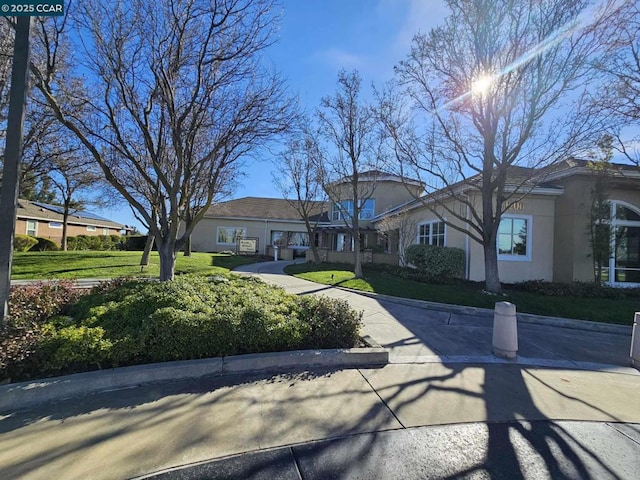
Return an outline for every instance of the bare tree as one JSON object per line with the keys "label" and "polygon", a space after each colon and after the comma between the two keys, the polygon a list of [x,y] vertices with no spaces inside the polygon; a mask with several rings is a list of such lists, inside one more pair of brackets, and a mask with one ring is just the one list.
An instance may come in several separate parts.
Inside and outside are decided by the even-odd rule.
{"label": "bare tree", "polygon": [[[607,84],[600,97],[600,104],[607,108],[613,109],[617,114],[621,116],[626,125],[635,126],[636,130],[640,124],[640,4],[633,0],[626,0],[622,6],[615,34],[609,38],[609,45],[615,48],[621,46],[599,64],[600,68],[613,80]],[[613,147],[633,163],[640,166],[640,135],[636,135],[631,141],[625,141],[618,135]]]}
{"label": "bare tree", "polygon": [[300,135],[298,139],[290,141],[286,149],[278,158],[278,174],[273,176],[273,181],[283,197],[296,211],[304,221],[308,236],[315,264],[322,262],[314,239],[314,235],[317,227],[317,220],[322,212],[324,194],[320,180],[320,176],[317,169],[319,149],[315,138],[307,132]]}
{"label": "bare tree", "polygon": [[[376,223],[376,229],[380,235],[387,239],[392,245],[397,240],[399,261],[401,265],[406,265],[406,256],[405,258],[406,249],[415,242],[418,232],[418,227],[416,221],[414,221],[408,212],[405,211],[386,216]],[[393,237],[397,235],[397,239]]]}
{"label": "bare tree", "polygon": [[606,120],[587,100],[588,88],[597,84],[594,60],[603,53],[604,41],[617,11],[611,3],[599,8],[589,8],[589,1],[549,0],[526,2],[515,0],[452,0],[448,2],[451,14],[440,27],[414,37],[411,53],[396,68],[396,84],[380,95],[380,112],[401,169],[423,180],[433,194],[425,197],[426,204],[440,219],[482,245],[484,249],[485,283],[488,292],[501,292],[497,256],[497,234],[503,213],[530,191],[541,168],[582,148],[607,127]]}
{"label": "bare tree", "polygon": [[[292,105],[278,76],[264,70],[259,63],[261,51],[270,45],[275,26],[271,0],[173,0],[151,3],[141,0],[105,3],[91,0],[76,6],[69,18],[40,23],[38,38],[45,53],[46,64],[33,66],[37,88],[44,96],[59,121],[78,138],[102,170],[107,180],[126,200],[154,237],[159,251],[161,280],[173,280],[176,254],[209,208],[230,168],[287,128]],[[57,76],[58,53],[73,43],[76,62],[66,77]]]}
{"label": "bare tree", "polygon": [[67,251],[68,223],[69,215],[90,205],[104,205],[102,199],[107,197],[100,196],[98,187],[104,183],[104,177],[91,157],[84,158],[76,152],[69,151],[66,155],[60,155],[49,162],[49,176],[56,194],[56,200],[63,208],[62,236],[61,247],[63,251]]}
{"label": "bare tree", "polygon": [[606,92],[605,99],[618,113],[632,122],[638,122],[640,118],[640,5],[637,1],[626,0],[620,8],[620,13],[616,27],[616,34],[607,39],[609,45],[615,48],[614,52],[597,65],[612,78],[613,82],[606,85]]}
{"label": "bare tree", "polygon": [[378,166],[381,162],[379,126],[372,108],[360,99],[361,77],[357,71],[347,72],[343,70],[338,73],[338,87],[334,96],[323,98],[317,113],[320,137],[324,140],[325,148],[318,149],[316,165],[324,189],[352,238],[355,278],[362,278],[362,271],[360,249],[361,234],[360,221],[365,210],[367,200],[371,199],[374,193]]}
{"label": "bare tree", "polygon": [[[55,148],[58,144],[57,140],[60,136],[60,128],[51,112],[46,109],[42,102],[42,98],[30,90],[28,93],[27,108],[24,119],[22,160],[20,165],[19,188],[19,197],[48,202],[53,198],[47,173],[46,164],[51,157],[58,153]],[[14,30],[14,25],[9,18],[0,19],[0,165],[3,164],[5,140],[5,132],[8,109],[9,91],[9,80],[11,71]],[[0,183],[2,179],[2,168],[0,168]],[[32,52],[32,59],[39,52]]]}

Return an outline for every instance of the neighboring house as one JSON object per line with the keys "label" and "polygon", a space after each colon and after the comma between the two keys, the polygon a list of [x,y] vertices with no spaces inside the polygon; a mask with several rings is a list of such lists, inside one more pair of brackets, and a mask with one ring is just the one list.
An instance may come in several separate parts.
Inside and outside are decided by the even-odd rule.
{"label": "neighboring house", "polygon": [[[278,246],[280,250],[280,258],[293,258],[293,256],[302,255],[309,248],[310,240],[305,225],[298,212],[287,199],[246,197],[219,203],[212,206],[204,217],[196,226],[191,236],[192,250],[206,252],[237,251],[240,239],[255,239],[257,254],[272,255],[272,247]],[[326,224],[328,220],[327,213],[327,204],[323,202],[315,202],[314,215],[310,220],[313,225]]]}
{"label": "neighboring house", "polygon": [[[15,233],[50,239],[60,243],[62,239],[63,215],[63,207],[20,199],[18,199]],[[88,235],[92,236],[113,235],[120,235],[126,230],[126,226],[101,217],[89,212],[73,210],[68,216],[67,236]]]}
{"label": "neighboring house", "polygon": [[[507,283],[539,279],[553,281],[592,281],[594,277],[588,232],[588,216],[595,177],[585,160],[569,159],[542,170],[513,167],[510,173],[507,188],[522,191],[522,197],[503,215],[498,234],[500,280]],[[449,189],[435,192],[416,200],[425,188],[421,182],[402,178],[385,172],[372,171],[362,174],[360,181],[374,184],[373,194],[366,199],[360,216],[361,232],[361,249],[365,251],[364,262],[398,263],[398,250],[408,243],[419,243],[462,248],[466,257],[465,279],[484,281],[484,253],[481,245],[469,238],[465,231],[468,227],[461,221],[457,221],[458,230],[445,223],[432,210],[437,204],[433,199],[446,203],[462,215],[470,215],[466,206],[452,197]],[[303,221],[287,200],[249,197],[222,203],[212,207],[192,235],[193,249],[203,251],[235,250],[240,238],[256,238],[258,253],[272,255],[271,246],[289,247],[294,252],[304,252],[313,240],[321,248],[323,259],[331,261],[353,262],[351,252],[356,246],[344,221],[342,212],[351,210],[347,188],[348,179],[343,179],[346,193],[339,209],[333,202],[319,204],[314,238],[309,240]],[[604,280],[613,285],[640,285],[640,168],[629,165],[611,164],[609,197],[612,212],[602,222],[611,225],[612,257],[604,273]],[[406,215],[407,224],[413,225],[408,242],[401,231],[389,232],[382,237],[376,228],[384,219],[399,214]],[[477,177],[451,187],[477,205],[482,205]],[[455,223],[443,210],[438,210],[446,221]]]}

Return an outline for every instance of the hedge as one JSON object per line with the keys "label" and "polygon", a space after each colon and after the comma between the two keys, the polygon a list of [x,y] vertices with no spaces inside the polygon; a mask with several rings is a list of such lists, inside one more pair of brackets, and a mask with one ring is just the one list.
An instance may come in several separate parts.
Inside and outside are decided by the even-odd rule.
{"label": "hedge", "polygon": [[30,251],[60,251],[60,245],[53,240],[47,238],[41,237],[36,237],[38,243],[32,247]]}
{"label": "hedge", "polygon": [[74,237],[72,236],[67,238],[67,246],[68,250],[97,250],[99,251],[114,250],[120,249],[126,239],[127,238],[116,235],[99,236],[97,235],[93,236],[87,235],[79,235]]}
{"label": "hedge", "polygon": [[26,235],[20,234],[15,234],[14,241],[14,251],[20,252],[24,252],[29,251],[32,247],[38,243],[38,239],[34,237]]}
{"label": "hedge", "polygon": [[414,266],[426,277],[439,278],[445,277],[452,278],[460,278],[464,276],[465,258],[464,250],[459,248],[445,247],[422,244],[408,246],[405,255],[406,261]]}
{"label": "hedge", "polygon": [[[55,309],[64,315],[50,316],[44,320],[37,312],[32,335],[13,335],[15,345],[23,336],[29,343],[21,350],[20,354],[0,355],[0,380],[9,378],[13,381],[104,368],[154,362],[192,359],[248,353],[295,350],[306,348],[351,348],[358,342],[362,313],[353,311],[345,301],[316,297],[299,297],[255,279],[233,276],[219,276],[214,280],[196,276],[184,275],[171,282],[120,280],[103,284],[71,304]],[[8,328],[15,327],[11,321]]]}

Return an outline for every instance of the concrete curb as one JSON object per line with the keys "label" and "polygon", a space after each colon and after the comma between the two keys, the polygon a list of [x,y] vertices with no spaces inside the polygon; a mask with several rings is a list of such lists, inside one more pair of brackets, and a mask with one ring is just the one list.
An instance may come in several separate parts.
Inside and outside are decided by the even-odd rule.
{"label": "concrete curb", "polygon": [[[601,323],[592,321],[553,317],[524,313],[517,313],[517,318],[519,322],[529,324],[550,326],[573,329],[615,334],[622,335],[631,335],[632,330],[631,326]],[[472,316],[479,316],[492,319],[494,314],[494,310],[483,308],[439,303],[435,302],[397,297],[369,292],[365,292],[344,287],[332,286],[335,288],[377,299],[381,299],[390,302],[425,309]]]}
{"label": "concrete curb", "polygon": [[47,402],[81,395],[134,387],[144,384],[173,380],[191,379],[209,376],[216,376],[269,371],[278,372],[293,368],[299,369],[325,367],[353,367],[385,365],[389,362],[389,352],[382,348],[354,348],[350,349],[311,350],[242,355],[198,360],[179,361],[124,367],[76,374],[39,380],[4,385],[0,386],[0,412],[6,412]]}

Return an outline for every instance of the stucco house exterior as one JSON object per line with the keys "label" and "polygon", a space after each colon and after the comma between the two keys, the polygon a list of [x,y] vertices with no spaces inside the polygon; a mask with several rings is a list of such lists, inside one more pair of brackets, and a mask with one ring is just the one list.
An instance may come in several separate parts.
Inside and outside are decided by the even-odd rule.
{"label": "stucco house exterior", "polygon": [[[584,160],[568,159],[541,170],[513,167],[506,188],[522,193],[509,210],[503,214],[498,234],[498,256],[500,279],[506,283],[538,279],[552,281],[593,281],[593,267],[588,236],[589,212],[595,175]],[[464,221],[450,216],[439,205],[444,204],[464,218],[470,218],[471,214],[465,203],[455,199],[462,195],[480,212],[481,194],[475,178],[454,186],[457,195],[451,195],[449,189],[424,195],[424,184],[379,170],[361,173],[359,180],[365,186],[360,217],[361,237],[359,248],[364,252],[363,262],[399,264],[398,251],[406,244],[419,243],[462,248],[466,259],[465,278],[476,281],[484,280],[484,248],[465,233],[469,228]],[[310,239],[298,211],[285,199],[247,197],[214,205],[192,235],[192,249],[202,251],[234,250],[240,238],[256,238],[259,254],[273,255],[273,245],[282,248],[280,258],[290,258],[305,252],[312,240],[319,246],[325,261],[352,262],[352,250],[357,247],[344,220],[353,209],[349,199],[349,178],[337,181],[332,192],[333,202],[318,202],[314,236]],[[601,221],[610,226],[613,255],[603,273],[605,282],[619,286],[640,284],[640,167],[612,163],[609,178],[610,216]],[[385,219],[404,214],[411,229],[379,233],[381,224]]]}
{"label": "stucco house exterior", "polygon": [[[588,232],[591,196],[596,176],[585,160],[568,159],[536,172],[516,167],[512,176],[512,182],[507,181],[507,189],[520,189],[523,195],[502,217],[498,233],[498,259],[500,279],[506,283],[538,279],[552,281],[592,281],[594,277]],[[611,226],[612,257],[604,273],[604,282],[619,286],[640,284],[640,168],[629,165],[611,164],[608,195],[611,208],[610,217],[602,220]],[[402,212],[408,216],[416,231],[415,243],[425,243],[464,249],[466,259],[465,278],[476,281],[484,281],[484,254],[482,246],[463,232],[469,228],[463,221],[447,216],[446,210],[429,199],[437,196],[439,202],[470,219],[470,213],[463,202],[458,202],[445,191],[437,192],[375,218],[375,223],[388,216]],[[473,204],[476,211],[481,211],[481,193],[472,180],[458,186],[456,196],[463,195]],[[532,177],[534,182],[523,182],[522,177]],[[456,225],[463,231],[453,228],[449,223]],[[433,210],[447,221],[442,221]]]}
{"label": "stucco house exterior", "polygon": [[[42,203],[19,199],[17,205],[15,233],[50,239],[58,243],[62,241],[63,213],[62,207]],[[91,236],[120,235],[127,230],[127,226],[104,218],[86,211],[72,211],[68,218],[67,236],[87,235]]]}
{"label": "stucco house exterior", "polygon": [[[237,251],[240,239],[255,239],[256,253],[263,255],[273,255],[273,247],[278,246],[279,258],[288,259],[302,255],[309,247],[309,241],[318,239],[310,239],[304,222],[299,213],[288,200],[275,198],[246,197],[214,204],[195,228],[191,236],[192,250],[208,252]],[[310,219],[314,225],[323,225],[328,223],[326,202],[314,202],[314,216]]]}
{"label": "stucco house exterior", "polygon": [[[378,233],[375,223],[384,214],[410,202],[422,194],[425,185],[419,181],[401,177],[390,173],[374,170],[360,173],[358,183],[363,185],[359,194],[361,198],[361,206],[359,218],[360,244],[360,249],[364,251],[371,250],[377,251],[384,250],[383,240]],[[351,196],[349,178],[337,180],[332,186],[330,197],[334,198],[328,202],[329,216],[329,223],[318,226],[319,240],[318,247],[335,252],[352,252],[355,247],[355,242],[348,226],[354,211]],[[346,255],[344,261],[349,261],[350,256]]]}

